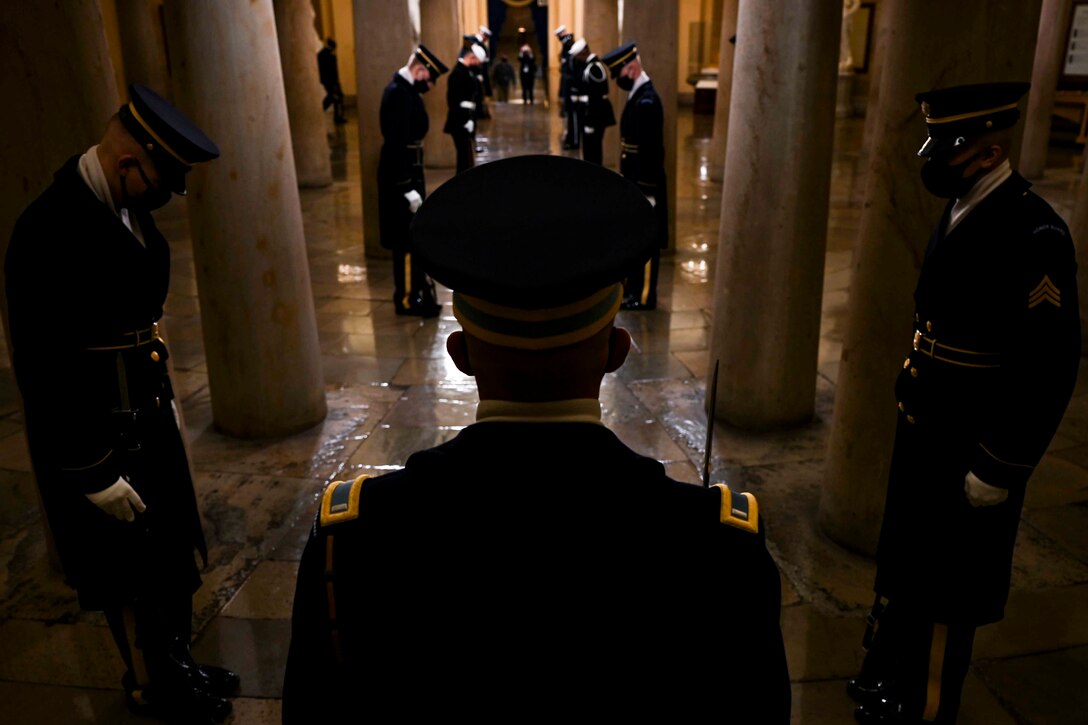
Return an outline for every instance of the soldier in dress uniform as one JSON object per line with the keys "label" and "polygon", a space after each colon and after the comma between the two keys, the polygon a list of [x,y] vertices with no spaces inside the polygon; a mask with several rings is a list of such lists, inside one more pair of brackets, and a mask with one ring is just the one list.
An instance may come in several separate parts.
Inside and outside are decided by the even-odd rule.
{"label": "soldier in dress uniform", "polygon": [[408,248],[408,230],[414,216],[426,195],[424,175],[423,142],[429,128],[429,119],[420,94],[429,90],[448,69],[428,48],[420,44],[413,52],[405,66],[398,70],[384,90],[380,107],[380,127],[383,138],[378,167],[379,224],[381,246],[393,251],[394,273],[394,291],[393,300],[396,314],[426,317],[435,317],[441,312],[433,285],[422,266],[414,263]]}
{"label": "soldier in dress uniform", "polygon": [[647,73],[643,69],[635,42],[630,42],[611,51],[601,59],[618,86],[628,94],[620,122],[621,144],[620,173],[635,183],[654,207],[657,224],[657,242],[648,259],[631,270],[625,283],[625,293],[622,307],[626,310],[653,310],[657,306],[656,291],[659,272],[660,250],[667,248],[669,232],[664,140],[664,114],[662,104]]}
{"label": "soldier in dress uniform", "polygon": [[[635,186],[607,169],[568,156],[530,155],[500,159],[455,176],[425,201],[412,228],[412,245],[439,282],[452,288],[454,313],[463,328],[450,333],[446,349],[459,369],[475,378],[480,400],[475,422],[438,447],[416,452],[398,472],[329,483],[300,563],[282,702],[285,723],[339,722],[342,714],[401,712],[406,719],[567,719],[574,711],[609,719],[694,720],[713,710],[732,722],[779,725],[790,721],[790,685],[780,626],[780,578],[765,543],[765,517],[751,493],[674,481],[659,462],[633,451],[602,423],[599,393],[603,378],[620,367],[632,343],[627,331],[614,326],[624,272],[654,247],[653,210]],[[569,216],[568,234],[555,236],[541,198],[560,204]]]}
{"label": "soldier in dress uniform", "polygon": [[989,83],[932,90],[917,96],[929,135],[920,152],[922,181],[929,192],[949,201],[928,243],[915,293],[914,337],[896,384],[898,420],[884,515],[877,553],[876,597],[863,642],[866,653],[860,674],[848,683],[848,693],[859,703],[854,716],[862,723],[955,723],[977,626],[1002,620],[1009,591],[1013,551],[1028,481],[1054,435],[1071,396],[1081,355],[1074,245],[1064,221],[1009,164],[1012,129],[1019,117],[1018,102],[1029,87],[1028,83]]}
{"label": "soldier in dress uniform", "polygon": [[588,95],[583,80],[583,75],[589,53],[588,45],[584,37],[572,42],[567,52],[566,71],[568,77],[567,114],[567,121],[568,129],[573,129],[573,137],[578,142],[572,147],[581,149],[583,144],[583,135]]}
{"label": "soldier in dress uniform", "polygon": [[479,45],[485,54],[484,58],[481,62],[478,72],[482,85],[482,97],[478,109],[478,119],[490,119],[491,115],[487,105],[487,99],[494,97],[491,81],[491,68],[490,61],[493,50],[491,42],[492,32],[488,27],[481,25],[475,36],[475,44]]}
{"label": "soldier in dress uniform", "polygon": [[477,119],[477,110],[482,100],[482,93],[477,74],[486,52],[478,45],[474,44],[467,48],[463,48],[450,76],[447,88],[447,115],[443,131],[451,136],[456,150],[456,174],[475,166],[475,134]]}
{"label": "soldier in dress uniform", "polygon": [[582,159],[599,165],[603,163],[603,135],[608,127],[616,125],[614,111],[609,97],[608,78],[608,71],[596,54],[592,53],[587,45],[584,51],[585,57],[580,77],[579,88],[583,97],[582,110]]}
{"label": "soldier in dress uniform", "polygon": [[82,610],[103,611],[126,669],[121,680],[129,707],[141,713],[198,724],[223,721],[232,710],[228,697],[238,689],[239,677],[226,669],[194,663],[190,651],[193,595],[202,582],[193,551],[208,562],[205,541],[167,365],[168,350],[158,330],[170,278],[170,249],[150,213],[186,191],[186,175],[194,164],[218,158],[219,148],[187,117],[147,86],[131,85],[128,100],[109,121],[100,143],[68,159],[47,189],[22,212],[15,225],[4,266],[13,369],[25,405],[25,427],[36,480],[67,583],[76,590]]}
{"label": "soldier in dress uniform", "polygon": [[562,144],[563,149],[580,149],[579,128],[574,124],[570,114],[571,98],[571,80],[569,58],[569,51],[574,42],[573,34],[568,32],[565,25],[561,25],[556,29],[555,33],[560,42],[559,63],[560,82],[559,87],[560,115],[567,118]]}

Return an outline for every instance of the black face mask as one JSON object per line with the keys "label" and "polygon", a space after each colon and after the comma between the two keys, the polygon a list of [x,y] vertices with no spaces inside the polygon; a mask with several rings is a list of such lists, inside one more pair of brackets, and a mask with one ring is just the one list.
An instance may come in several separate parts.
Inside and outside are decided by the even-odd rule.
{"label": "black face mask", "polygon": [[616,79],[616,84],[620,89],[628,92],[632,90],[634,83],[635,79],[631,78],[627,76],[621,76]]}
{"label": "black face mask", "polygon": [[141,162],[136,161],[136,167],[146,187],[144,194],[135,199],[128,194],[127,190],[126,177],[122,177],[121,184],[123,207],[135,210],[154,211],[164,206],[169,202],[172,195],[172,191],[160,187],[153,184],[144,172]]}
{"label": "black face mask", "polygon": [[418,93],[423,94],[429,91],[431,87],[430,82],[425,80],[415,80],[413,84]]}
{"label": "black face mask", "polygon": [[923,165],[920,171],[920,176],[927,191],[938,198],[962,198],[973,186],[981,174],[981,169],[971,176],[966,178],[962,175],[966,169],[978,155],[974,155],[956,165],[948,165],[946,156],[933,157],[927,160]]}

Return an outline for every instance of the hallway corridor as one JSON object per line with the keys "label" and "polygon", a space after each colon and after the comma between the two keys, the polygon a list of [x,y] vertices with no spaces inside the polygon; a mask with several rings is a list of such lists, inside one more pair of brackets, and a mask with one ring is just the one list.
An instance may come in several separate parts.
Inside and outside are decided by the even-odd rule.
{"label": "hallway corridor", "polygon": [[[165,319],[209,546],[209,564],[196,599],[195,656],[236,670],[243,679],[231,724],[280,723],[279,705],[297,563],[324,483],[399,467],[411,452],[446,440],[473,420],[477,401],[473,380],[459,372],[444,352],[446,335],[459,327],[450,310],[450,291],[438,287],[444,312],[437,318],[397,317],[392,308],[392,262],[364,257],[356,116],[349,110],[349,124],[329,129],[335,182],[329,188],[300,190],[329,411],[322,425],[280,441],[241,441],[222,435],[213,426],[195,274],[184,198],[177,197],[155,215],[173,250],[172,282]],[[815,420],[790,431],[756,435],[716,425],[711,477],[756,494],[783,582],[782,622],[793,683],[793,723],[808,725],[851,723],[853,706],[843,688],[861,661],[860,643],[875,570],[873,561],[844,551],[818,532],[816,516],[849,298],[852,249],[861,219],[865,164],[860,154],[863,118],[837,121],[828,232]],[[1088,379],[1083,363],[1079,384],[1057,437],[1029,485],[1014,564],[1013,590],[1005,622],[979,629],[960,719],[962,725],[1088,725]],[[102,616],[79,611],[75,596],[51,568],[7,350],[0,353],[0,686],[1,720],[12,725],[149,722],[126,712],[120,681],[123,669]],[[688,107],[679,110],[675,253],[663,256],[656,311],[620,313],[616,323],[631,330],[635,346],[626,364],[604,381],[601,399],[604,422],[628,445],[663,462],[674,478],[699,484],[705,436],[704,391],[722,189],[708,172],[711,118]],[[525,153],[577,154],[559,149],[562,122],[553,106],[489,103],[493,118],[480,128],[477,163]],[[1054,148],[1046,177],[1035,189],[1069,219],[1081,151]],[[426,147],[452,143],[433,117]],[[449,178],[453,169],[427,169],[429,190]],[[554,233],[563,234],[563,213],[554,209]],[[712,616],[693,601],[692,616]],[[894,415],[892,390],[882,404]],[[615,127],[606,133],[606,143],[617,143]],[[552,466],[576,466],[578,462],[555,460]]]}

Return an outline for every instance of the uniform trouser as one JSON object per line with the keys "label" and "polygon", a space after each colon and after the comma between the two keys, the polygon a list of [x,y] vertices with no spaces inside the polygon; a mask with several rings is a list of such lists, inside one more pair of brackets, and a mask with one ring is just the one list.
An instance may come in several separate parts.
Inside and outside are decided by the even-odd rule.
{"label": "uniform trouser", "polygon": [[471,133],[463,132],[456,132],[451,134],[455,146],[456,156],[456,173],[459,173],[475,166],[475,140]]}
{"label": "uniform trouser", "polygon": [[123,679],[124,688],[139,701],[143,689],[150,685],[162,692],[186,686],[185,674],[176,663],[186,658],[191,635],[192,599],[190,594],[182,592],[166,593],[158,592],[138,596],[130,605],[107,608],[104,613],[116,645],[127,670]]}
{"label": "uniform trouser", "polygon": [[594,127],[594,131],[590,132],[583,126],[582,143],[582,160],[593,163],[598,165],[602,165],[603,155],[603,128],[598,128]]}
{"label": "uniform trouser", "polygon": [[424,270],[417,265],[413,264],[413,257],[410,252],[399,250],[393,250],[394,281],[394,303],[399,309],[406,310],[421,306],[436,304],[435,294],[431,283]]}
{"label": "uniform trouser", "polygon": [[564,140],[565,145],[571,149],[578,149],[580,146],[581,117],[577,107],[574,103],[569,103],[566,116],[567,122],[567,127],[566,136]]}
{"label": "uniform trouser", "polygon": [[944,624],[913,610],[909,603],[890,601],[877,619],[874,633],[864,659],[860,676],[869,683],[884,682],[888,700],[901,705],[901,712],[908,722],[955,724],[960,704],[963,684],[970,664],[975,628],[972,624]]}
{"label": "uniform trouser", "polygon": [[533,79],[527,79],[523,76],[521,81],[522,93],[522,98],[524,103],[531,104],[533,103]]}
{"label": "uniform trouser", "polygon": [[641,306],[656,307],[656,289],[659,270],[660,250],[655,248],[650,259],[629,273],[624,284],[624,300],[638,302]]}

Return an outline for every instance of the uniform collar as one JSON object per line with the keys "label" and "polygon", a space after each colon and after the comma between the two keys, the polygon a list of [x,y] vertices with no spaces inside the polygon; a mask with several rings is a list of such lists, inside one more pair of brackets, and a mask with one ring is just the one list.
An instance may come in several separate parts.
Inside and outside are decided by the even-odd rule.
{"label": "uniform collar", "polygon": [[591,423],[602,425],[600,403],[598,399],[570,399],[564,400],[533,403],[517,401],[489,400],[481,400],[478,406],[476,416],[477,422],[510,422]]}
{"label": "uniform collar", "polygon": [[945,234],[949,233],[973,210],[988,196],[1003,183],[1013,175],[1010,162],[1006,159],[997,167],[978,180],[964,196],[956,201],[950,212],[948,223]]}
{"label": "uniform collar", "polygon": [[631,90],[628,95],[627,100],[630,101],[641,87],[650,81],[650,78],[646,72],[642,71],[634,83]]}

